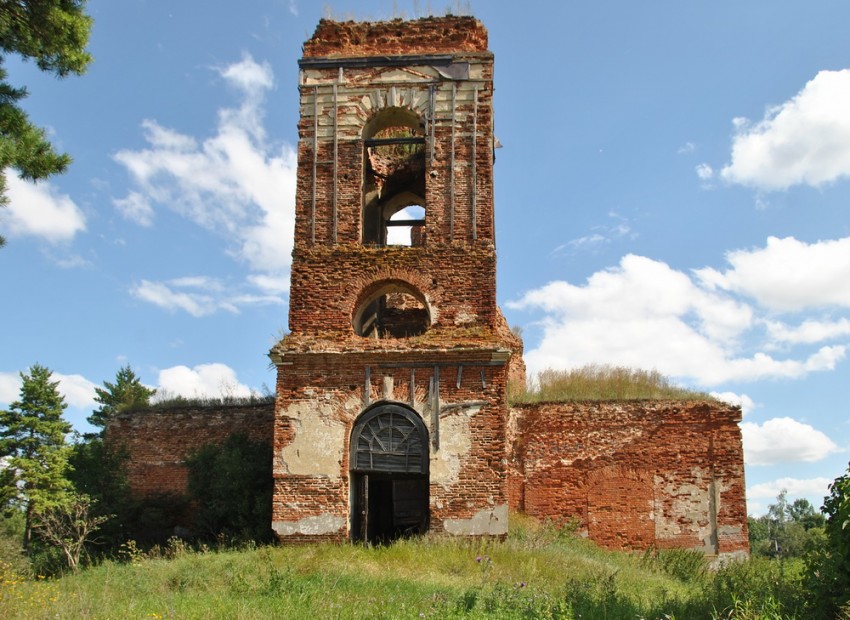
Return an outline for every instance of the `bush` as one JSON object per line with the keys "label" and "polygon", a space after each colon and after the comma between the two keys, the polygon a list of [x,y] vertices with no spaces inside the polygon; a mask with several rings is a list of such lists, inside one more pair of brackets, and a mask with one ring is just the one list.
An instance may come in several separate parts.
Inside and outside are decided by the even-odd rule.
{"label": "bush", "polygon": [[272,473],[272,449],[269,443],[252,441],[245,434],[233,434],[221,445],[208,444],[202,447],[186,460],[189,471],[188,487],[190,498],[198,507],[195,523],[198,533],[207,538],[217,538],[223,535],[238,540],[270,541],[272,533],[270,527],[273,484]]}
{"label": "bush", "polygon": [[830,486],[830,495],[825,498],[823,511],[827,517],[825,528],[825,539],[821,547],[811,552],[807,557],[807,589],[810,595],[809,602],[817,617],[829,618],[838,617],[850,617],[850,466],[847,473],[837,478]]}
{"label": "bush", "polygon": [[761,557],[754,557],[744,562],[733,562],[721,567],[707,585],[706,596],[721,618],[760,618],[782,618],[805,617],[802,612],[804,605],[803,596],[803,563],[800,559],[793,560],[777,561]]}
{"label": "bush", "polygon": [[141,500],[132,502],[127,511],[126,521],[122,523],[122,543],[129,541],[135,541],[145,548],[149,548],[154,545],[163,545],[174,535],[177,526],[186,523],[189,506],[189,501],[187,497],[172,493],[164,493],[149,496]]}
{"label": "bush", "polygon": [[28,564],[21,543],[23,536],[25,522],[23,513],[14,509],[8,515],[0,517],[0,563],[5,565],[17,573],[22,574],[27,572]]}
{"label": "bush", "polygon": [[708,562],[705,556],[701,551],[678,548],[670,549],[651,549],[646,551],[642,559],[642,565],[646,568],[672,576],[684,582],[696,582],[704,580],[708,573]]}

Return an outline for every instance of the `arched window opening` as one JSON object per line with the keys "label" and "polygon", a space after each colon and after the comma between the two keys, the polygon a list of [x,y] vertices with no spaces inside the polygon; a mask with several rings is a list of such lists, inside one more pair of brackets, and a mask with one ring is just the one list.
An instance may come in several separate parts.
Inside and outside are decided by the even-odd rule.
{"label": "arched window opening", "polygon": [[[398,235],[388,230],[398,225],[424,229],[425,163],[425,136],[424,125],[412,111],[400,108],[389,108],[378,115],[364,128],[364,196],[362,242],[382,246],[390,244]],[[411,222],[404,224],[395,224],[392,218],[401,209],[412,205],[419,205],[423,209],[422,217],[408,218]],[[416,238],[425,239],[421,233]],[[396,245],[411,245],[403,243]]]}
{"label": "arched window opening", "polygon": [[407,338],[420,335],[430,327],[431,319],[427,303],[422,295],[412,287],[402,282],[387,282],[380,286],[363,300],[354,315],[353,325],[356,335],[377,340]]}

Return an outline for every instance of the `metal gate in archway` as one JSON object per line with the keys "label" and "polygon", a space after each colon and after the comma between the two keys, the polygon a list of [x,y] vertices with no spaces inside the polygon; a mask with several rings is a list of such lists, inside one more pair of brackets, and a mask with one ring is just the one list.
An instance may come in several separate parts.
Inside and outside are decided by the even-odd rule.
{"label": "metal gate in archway", "polygon": [[429,512],[429,486],[428,467],[429,463],[428,432],[418,414],[406,406],[396,403],[378,403],[363,412],[353,427],[350,446],[351,496],[351,533],[353,539],[373,543],[384,543],[409,535],[425,532],[428,528]]}

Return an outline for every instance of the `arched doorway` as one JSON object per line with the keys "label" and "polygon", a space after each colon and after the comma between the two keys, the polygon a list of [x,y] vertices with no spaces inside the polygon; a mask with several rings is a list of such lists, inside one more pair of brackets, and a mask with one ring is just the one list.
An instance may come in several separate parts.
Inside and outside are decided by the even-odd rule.
{"label": "arched doorway", "polygon": [[385,402],[375,404],[360,415],[352,431],[350,449],[351,493],[351,536],[353,540],[374,543],[383,543],[427,530],[429,517],[428,438],[427,430],[418,414],[402,404]]}

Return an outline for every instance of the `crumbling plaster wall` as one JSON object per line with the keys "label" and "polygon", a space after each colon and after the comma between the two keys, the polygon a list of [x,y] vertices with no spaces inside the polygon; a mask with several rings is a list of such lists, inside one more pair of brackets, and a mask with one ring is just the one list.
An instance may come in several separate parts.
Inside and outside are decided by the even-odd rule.
{"label": "crumbling plaster wall", "polygon": [[739,408],[712,401],[675,402],[627,401],[534,404],[513,407],[509,427],[509,494],[511,507],[534,516],[562,521],[576,520],[582,532],[601,545],[612,548],[682,547],[703,550],[707,555],[736,556],[748,553],[745,490]]}
{"label": "crumbling plaster wall", "polygon": [[[280,366],[275,426],[273,527],[284,542],[349,539],[350,505],[349,441],[356,418],[370,404],[382,401],[402,403],[419,413],[429,434],[429,480],[430,530],[469,535],[482,534],[501,536],[507,534],[507,510],[504,429],[507,413],[504,398],[506,365],[478,365],[492,362],[493,351],[431,351],[383,355],[378,359],[368,353],[290,355],[291,365]],[[438,364],[440,389],[440,414],[435,422],[430,385]],[[367,366],[369,394],[366,399]],[[435,435],[440,445],[434,450]],[[410,386],[415,385],[412,400]]]}

